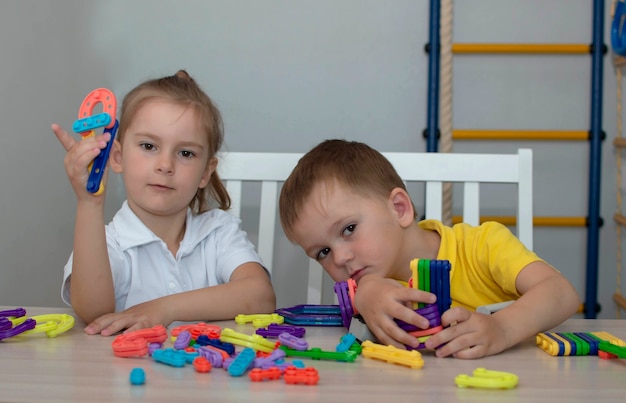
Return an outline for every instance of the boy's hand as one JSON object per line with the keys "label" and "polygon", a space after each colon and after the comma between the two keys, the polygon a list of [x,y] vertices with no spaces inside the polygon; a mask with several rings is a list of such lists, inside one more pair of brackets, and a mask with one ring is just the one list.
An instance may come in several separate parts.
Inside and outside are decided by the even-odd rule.
{"label": "boy's hand", "polygon": [[[110,138],[110,133],[88,137],[84,140],[78,141],[57,124],[52,124],[51,127],[57,138],[67,152],[64,161],[67,174],[71,184],[76,194],[79,199],[88,197],[93,201],[94,194],[87,192],[86,188],[89,172],[88,167],[106,146]],[[105,181],[108,170],[105,173]]]}
{"label": "boy's hand", "polygon": [[159,299],[157,299],[134,306],[122,312],[112,313],[106,314],[99,317],[92,322],[84,329],[85,333],[92,335],[100,333],[103,336],[110,336],[122,331],[129,332],[145,328],[149,328],[160,324],[165,326],[169,325],[171,321],[166,318],[167,309],[163,305]]}
{"label": "boy's hand", "polygon": [[474,359],[499,353],[507,348],[506,333],[495,316],[473,312],[461,307],[454,307],[444,313],[442,319],[443,330],[432,336],[425,343],[427,348],[436,349],[436,357],[445,357],[451,355],[456,358],[469,359]]}
{"label": "boy's hand", "polygon": [[416,348],[419,343],[417,339],[400,328],[394,320],[395,318],[423,329],[428,328],[429,324],[427,319],[417,314],[412,307],[413,302],[435,303],[436,299],[435,295],[430,293],[405,287],[393,279],[379,278],[371,275],[363,277],[359,282],[358,290],[355,296],[355,307],[363,317],[370,330],[378,339],[381,344],[404,348],[405,344]]}

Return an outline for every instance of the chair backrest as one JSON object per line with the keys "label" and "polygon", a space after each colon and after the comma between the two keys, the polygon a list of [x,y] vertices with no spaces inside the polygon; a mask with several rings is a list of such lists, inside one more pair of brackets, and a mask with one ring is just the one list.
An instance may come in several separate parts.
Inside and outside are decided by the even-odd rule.
{"label": "chair backrest", "polygon": [[[473,225],[478,225],[480,221],[479,203],[480,199],[479,183],[505,183],[517,185],[516,234],[529,250],[533,248],[532,172],[532,149],[521,149],[515,154],[418,153],[403,153],[397,152],[383,153],[391,162],[406,183],[417,182],[425,183],[425,217],[431,219],[442,219],[443,182],[461,183],[463,190],[463,222]],[[289,175],[303,154],[297,153],[263,153],[232,152],[223,155],[218,166],[219,175],[226,185],[232,201],[232,213],[240,218],[242,202],[242,190],[244,182],[261,182],[260,200],[252,204],[259,207],[258,214],[259,223],[257,249],[268,270],[272,271],[274,259],[274,246],[276,238],[277,216],[279,186]],[[307,304],[318,304],[322,302],[323,272],[318,263],[310,259],[308,279]]]}

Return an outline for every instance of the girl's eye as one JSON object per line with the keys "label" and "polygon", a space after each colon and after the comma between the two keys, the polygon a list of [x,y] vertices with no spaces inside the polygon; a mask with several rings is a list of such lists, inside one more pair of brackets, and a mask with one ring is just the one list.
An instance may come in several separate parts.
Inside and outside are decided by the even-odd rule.
{"label": "girl's eye", "polygon": [[184,150],[180,152],[180,155],[185,158],[192,158],[195,154],[193,152],[185,150]]}
{"label": "girl's eye", "polygon": [[324,248],[318,252],[315,258],[318,260],[318,261],[327,257],[330,252],[330,248]]}
{"label": "girl's eye", "polygon": [[150,151],[154,149],[156,147],[152,144],[148,143],[141,143],[140,146],[142,148],[145,150]]}
{"label": "girl's eye", "polygon": [[351,224],[344,228],[343,233],[344,236],[348,236],[352,234],[355,230],[356,228],[356,224]]}

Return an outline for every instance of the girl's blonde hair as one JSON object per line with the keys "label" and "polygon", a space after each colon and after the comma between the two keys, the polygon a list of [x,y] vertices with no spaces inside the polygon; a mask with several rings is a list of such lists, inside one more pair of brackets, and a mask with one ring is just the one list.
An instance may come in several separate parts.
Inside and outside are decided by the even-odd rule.
{"label": "girl's blonde hair", "polygon": [[[121,108],[118,138],[121,145],[125,133],[139,109],[147,102],[158,98],[165,99],[181,105],[192,107],[201,121],[201,128],[208,138],[209,150],[209,162],[221,148],[224,137],[223,124],[220,112],[209,97],[189,75],[185,70],[180,70],[174,75],[145,81],[130,91],[124,98]],[[194,198],[190,201],[189,206],[196,215],[211,209],[211,200],[215,201],[220,209],[225,210],[230,209],[231,201],[227,191],[217,173],[213,172],[209,183],[204,189],[198,189]]]}

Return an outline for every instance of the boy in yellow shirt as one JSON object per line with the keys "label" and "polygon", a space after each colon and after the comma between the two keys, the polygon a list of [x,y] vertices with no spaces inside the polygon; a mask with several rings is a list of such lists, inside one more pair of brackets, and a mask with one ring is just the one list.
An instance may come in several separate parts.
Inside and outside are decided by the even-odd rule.
{"label": "boy in yellow shirt", "polygon": [[[551,329],[575,313],[580,303],[577,293],[569,281],[554,268],[525,247],[506,227],[492,221],[475,227],[462,223],[449,228],[436,220],[416,221],[416,212],[404,184],[391,164],[382,154],[362,143],[328,139],[315,147],[302,158],[283,186],[280,197],[280,215],[283,228],[289,239],[296,243],[312,258],[316,259],[336,283],[352,278],[359,284],[354,303],[372,332],[382,344],[417,346],[419,341],[396,325],[394,318],[422,328],[428,328],[428,321],[411,309],[413,302],[433,303],[437,300],[434,294],[402,286],[397,280],[406,282],[411,277],[410,262],[413,258],[449,260],[452,267],[450,275],[452,307],[441,316],[444,329],[427,340],[426,348],[437,348],[436,355],[440,357],[477,358],[499,353],[540,332]],[[476,307],[511,300],[516,302],[491,315],[474,312]]]}

